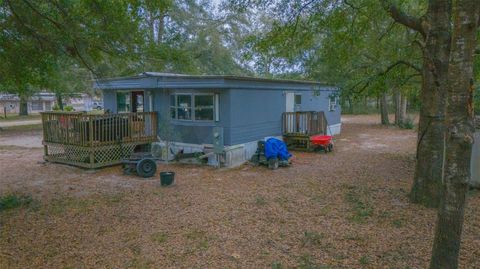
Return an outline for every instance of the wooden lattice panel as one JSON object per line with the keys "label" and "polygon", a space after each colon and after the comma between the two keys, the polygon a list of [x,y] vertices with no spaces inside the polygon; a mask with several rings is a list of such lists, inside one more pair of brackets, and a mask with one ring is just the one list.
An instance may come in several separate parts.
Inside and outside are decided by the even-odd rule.
{"label": "wooden lattice panel", "polygon": [[110,162],[116,161],[120,161],[123,159],[128,157],[133,153],[134,149],[137,145],[135,144],[120,144],[122,145],[117,145],[113,146],[98,148],[100,149],[95,149],[94,154],[94,160],[95,164],[112,163]]}
{"label": "wooden lattice panel", "polygon": [[85,147],[71,145],[53,144],[50,143],[46,144],[48,154],[44,158],[49,161],[62,163],[84,167],[89,167],[90,163],[90,149]]}
{"label": "wooden lattice panel", "polygon": [[97,168],[120,163],[122,159],[129,157],[134,151],[135,147],[145,143],[125,143],[114,145],[91,148],[93,147],[84,147],[80,146],[45,143],[46,151],[45,159],[48,161],[67,164],[77,166],[89,168]]}

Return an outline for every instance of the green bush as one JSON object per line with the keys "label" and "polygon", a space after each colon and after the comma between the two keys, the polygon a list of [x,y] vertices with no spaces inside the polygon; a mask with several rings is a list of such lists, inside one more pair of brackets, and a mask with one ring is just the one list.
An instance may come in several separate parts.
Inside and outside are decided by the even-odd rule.
{"label": "green bush", "polygon": [[59,105],[57,104],[55,104],[52,108],[53,111],[59,111],[60,109]]}
{"label": "green bush", "polygon": [[400,127],[404,129],[414,129],[415,126],[414,119],[408,116],[407,116],[404,120],[402,124],[400,124]]}
{"label": "green bush", "polygon": [[70,112],[74,111],[74,110],[73,106],[69,105],[68,105],[64,107],[64,110],[68,112]]}

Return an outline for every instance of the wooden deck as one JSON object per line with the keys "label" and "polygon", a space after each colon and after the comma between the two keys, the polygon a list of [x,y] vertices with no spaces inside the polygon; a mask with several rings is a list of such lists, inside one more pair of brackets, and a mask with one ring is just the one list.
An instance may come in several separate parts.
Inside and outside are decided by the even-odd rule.
{"label": "wooden deck", "polygon": [[43,132],[44,158],[48,161],[68,164],[88,168],[96,168],[120,163],[123,158],[129,156],[137,146],[147,144],[156,141],[157,137],[157,116],[156,112],[123,113],[119,114],[89,115],[83,112],[46,112],[41,114],[42,118]]}
{"label": "wooden deck", "polygon": [[328,123],[323,111],[306,111],[302,112],[284,112],[282,116],[282,129],[283,137],[289,149],[296,150],[305,150],[309,151],[314,149],[313,148],[310,141],[310,137],[314,135],[323,135],[327,134],[327,129]]}

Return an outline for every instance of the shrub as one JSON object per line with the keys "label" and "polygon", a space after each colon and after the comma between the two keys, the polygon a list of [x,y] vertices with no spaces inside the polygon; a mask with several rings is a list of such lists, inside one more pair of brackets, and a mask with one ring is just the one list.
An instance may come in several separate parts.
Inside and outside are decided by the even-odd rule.
{"label": "shrub", "polygon": [[69,105],[68,105],[64,107],[64,110],[68,112],[74,111],[74,110],[73,106]]}
{"label": "shrub", "polygon": [[0,196],[0,212],[5,210],[12,209],[20,207],[27,206],[31,204],[32,200],[31,196],[27,195],[7,194],[9,195],[4,196]]}
{"label": "shrub", "polygon": [[52,108],[53,111],[59,111],[60,109],[59,105],[57,104],[55,104]]}
{"label": "shrub", "polygon": [[400,126],[401,128],[406,129],[413,129],[415,127],[414,120],[412,117],[407,116],[404,120],[402,124]]}

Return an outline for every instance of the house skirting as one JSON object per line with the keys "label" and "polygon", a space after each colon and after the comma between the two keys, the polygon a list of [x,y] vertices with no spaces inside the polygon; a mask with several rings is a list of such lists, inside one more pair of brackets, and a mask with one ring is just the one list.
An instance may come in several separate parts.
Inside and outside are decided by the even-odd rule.
{"label": "house skirting", "polygon": [[[255,153],[257,149],[258,144],[258,140],[229,146],[225,146],[224,153],[220,154],[213,154],[209,156],[208,161],[208,165],[219,167],[227,167],[229,168],[236,167],[243,164],[249,160]],[[178,142],[172,142],[170,147],[174,153],[178,152],[182,150],[186,153],[204,152],[208,149],[212,150],[213,146],[212,145],[198,144],[194,144]],[[273,137],[280,139],[282,139],[282,136],[269,136],[264,138],[264,140]]]}
{"label": "house skirting", "polygon": [[337,123],[339,124],[328,125],[327,130],[327,134],[330,135],[336,135],[340,134],[341,130],[341,123]]}
{"label": "house skirting", "polygon": [[[258,144],[258,140],[249,142],[230,146],[225,146],[224,153],[222,154],[214,154],[209,157],[208,162],[209,165],[219,167],[228,167],[230,168],[239,166],[251,159],[251,158],[255,153],[257,149]],[[211,145],[204,145],[175,142],[170,146],[175,153],[181,150],[185,153],[189,153],[200,152],[205,151],[205,148],[212,147]],[[326,132],[330,135],[335,135],[340,134],[341,128],[341,123],[329,125]],[[264,138],[264,140],[273,137],[280,139],[283,137],[280,136],[269,136]]]}

